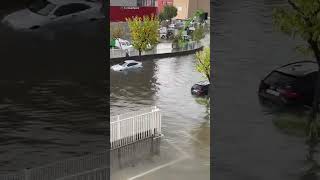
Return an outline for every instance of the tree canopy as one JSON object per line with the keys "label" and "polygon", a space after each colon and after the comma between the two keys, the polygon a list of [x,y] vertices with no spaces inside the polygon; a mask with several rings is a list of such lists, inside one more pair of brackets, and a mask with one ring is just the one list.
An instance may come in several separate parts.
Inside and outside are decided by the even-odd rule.
{"label": "tree canopy", "polygon": [[177,8],[175,6],[171,5],[165,5],[163,11],[159,14],[159,18],[162,20],[170,20],[175,17],[177,16]]}
{"label": "tree canopy", "polygon": [[207,78],[208,81],[210,81],[210,69],[211,71],[210,62],[210,48],[206,47],[201,51],[196,53],[196,68],[198,72],[202,73],[205,78]]}
{"label": "tree canopy", "polygon": [[[309,43],[306,48],[310,50],[313,48],[310,46],[318,46],[319,42],[320,32],[320,18],[319,14],[320,10],[320,0],[287,0],[291,7],[286,7],[276,8],[273,15],[274,23],[278,29],[287,34],[294,37],[298,36]],[[318,54],[314,54],[317,56]]]}
{"label": "tree canopy", "polygon": [[196,28],[192,34],[192,40],[196,41],[197,42],[198,42],[205,37],[205,35],[204,28],[201,26],[200,26]]}
{"label": "tree canopy", "polygon": [[119,25],[117,27],[113,27],[111,30],[112,34],[112,38],[115,39],[119,39],[120,38],[124,35],[124,31],[122,27]]}
{"label": "tree canopy", "polygon": [[127,20],[129,27],[132,41],[131,43],[135,49],[139,50],[139,54],[141,57],[141,52],[147,50],[149,46],[153,46],[157,44],[159,35],[158,36],[159,22],[158,18],[152,15],[153,16],[145,16],[142,18],[137,16],[133,18],[127,18]]}

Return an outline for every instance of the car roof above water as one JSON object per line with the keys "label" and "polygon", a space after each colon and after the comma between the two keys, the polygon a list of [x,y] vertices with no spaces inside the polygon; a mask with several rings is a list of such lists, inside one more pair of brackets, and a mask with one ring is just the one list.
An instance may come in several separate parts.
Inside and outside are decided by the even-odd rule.
{"label": "car roof above water", "polygon": [[130,63],[140,63],[134,60],[126,60],[123,62]]}
{"label": "car roof above water", "polygon": [[206,81],[201,81],[197,83],[195,84],[197,85],[210,85],[210,82]]}
{"label": "car roof above water", "polygon": [[316,62],[312,61],[298,61],[300,62],[296,62],[288,64],[276,69],[276,71],[286,74],[298,77],[301,77],[317,71],[318,71],[318,66]]}

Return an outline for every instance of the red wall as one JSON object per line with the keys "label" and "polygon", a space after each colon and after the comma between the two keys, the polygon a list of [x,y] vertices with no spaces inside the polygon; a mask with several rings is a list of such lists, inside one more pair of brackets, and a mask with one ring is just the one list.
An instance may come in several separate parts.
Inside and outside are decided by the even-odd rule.
{"label": "red wall", "polygon": [[110,9],[110,21],[113,22],[122,21],[126,21],[125,19],[129,17],[133,17],[137,16],[142,17],[145,15],[149,15],[149,16],[153,14],[156,15],[157,13],[157,7],[127,7],[115,6],[111,6]]}
{"label": "red wall", "polygon": [[162,8],[166,5],[173,5],[173,0],[158,0],[158,13],[159,13],[164,9]]}

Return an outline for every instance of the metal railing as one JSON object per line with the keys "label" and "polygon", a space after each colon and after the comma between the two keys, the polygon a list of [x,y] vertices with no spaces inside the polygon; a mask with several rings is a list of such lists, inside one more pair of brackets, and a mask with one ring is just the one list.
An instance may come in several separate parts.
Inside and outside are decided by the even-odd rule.
{"label": "metal railing", "polygon": [[[61,180],[65,177],[70,177],[73,175],[79,175],[85,172],[92,172],[91,175],[98,174],[93,169],[100,169],[107,166],[109,157],[109,151],[106,151],[75,158],[63,160],[48,164],[47,165],[30,169],[26,169],[22,171],[15,174],[7,175],[0,175],[0,180],[52,180],[61,179]],[[91,179],[94,180],[101,180],[99,179]]]}
{"label": "metal railing", "polygon": [[[143,55],[162,54],[180,52],[194,50],[199,48],[203,46],[201,44],[194,41],[193,41],[186,43],[184,47],[168,48],[154,48],[150,50],[142,52],[142,56]],[[116,49],[110,49],[110,58],[117,58],[126,57],[126,52],[128,52],[129,56],[138,56],[139,54],[138,50],[137,50],[133,48],[128,49],[130,50]]]}
{"label": "metal railing", "polygon": [[157,156],[160,154],[160,147],[161,139],[159,138],[150,138],[122,147],[110,151],[110,170],[112,175],[112,172],[121,169],[132,166],[134,164],[138,163],[142,160],[149,159],[152,157]]}
{"label": "metal railing", "polygon": [[154,107],[143,109],[139,111],[124,114],[111,117],[110,122],[110,137],[111,149],[115,149],[146,138],[160,136],[161,134],[161,116],[160,109],[154,106]]}
{"label": "metal railing", "polygon": [[56,180],[105,180],[109,179],[110,174],[109,172],[109,168],[107,167],[101,167],[103,168],[99,168],[91,170],[77,174],[66,177],[60,178]]}

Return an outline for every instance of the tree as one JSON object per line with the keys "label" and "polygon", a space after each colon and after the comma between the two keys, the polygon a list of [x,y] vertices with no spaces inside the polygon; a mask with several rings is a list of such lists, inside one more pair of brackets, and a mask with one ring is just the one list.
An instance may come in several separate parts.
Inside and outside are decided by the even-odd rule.
{"label": "tree", "polygon": [[210,48],[206,47],[207,48],[203,48],[205,49],[201,51],[196,53],[196,68],[198,72],[202,73],[205,78],[210,82],[210,52]]}
{"label": "tree", "polygon": [[194,13],[193,18],[198,18],[199,21],[202,22],[204,21],[204,16],[205,14],[203,10],[201,9],[199,9]]}
{"label": "tree", "polygon": [[112,37],[113,39],[117,39],[121,38],[124,34],[124,32],[123,28],[119,25],[116,26],[118,27],[113,27],[111,31],[112,33]]}
{"label": "tree", "polygon": [[200,27],[196,28],[192,34],[192,40],[196,41],[197,42],[198,42],[205,37],[204,28],[202,26],[198,26]]}
{"label": "tree", "polygon": [[159,14],[159,18],[162,20],[170,20],[171,23],[171,19],[177,16],[177,8],[175,6],[171,5],[165,5],[163,11]]}
{"label": "tree", "polygon": [[130,31],[132,42],[133,47],[139,51],[139,58],[141,61],[141,55],[142,51],[144,51],[148,49],[148,45],[152,47],[158,43],[158,36],[159,38],[158,32],[159,26],[159,22],[158,18],[152,15],[153,16],[145,16],[142,18],[137,16],[133,18],[128,18],[126,19],[128,23]]}
{"label": "tree", "polygon": [[[320,67],[320,50],[319,46],[320,30],[320,0],[287,0],[290,6],[287,8],[276,8],[273,15],[274,23],[278,29],[287,34],[294,37],[297,35],[308,43],[303,49],[307,50],[313,54],[317,62],[319,69]],[[308,123],[308,134],[311,139],[318,138],[317,127],[317,113],[319,108],[320,74],[318,70],[317,77],[315,82],[315,86],[313,98],[312,109]]]}
{"label": "tree", "polygon": [[[112,39],[118,40],[124,35],[124,31],[122,27],[119,25],[117,27],[113,27],[111,31],[112,33]],[[121,48],[121,43],[119,43],[120,45]]]}

